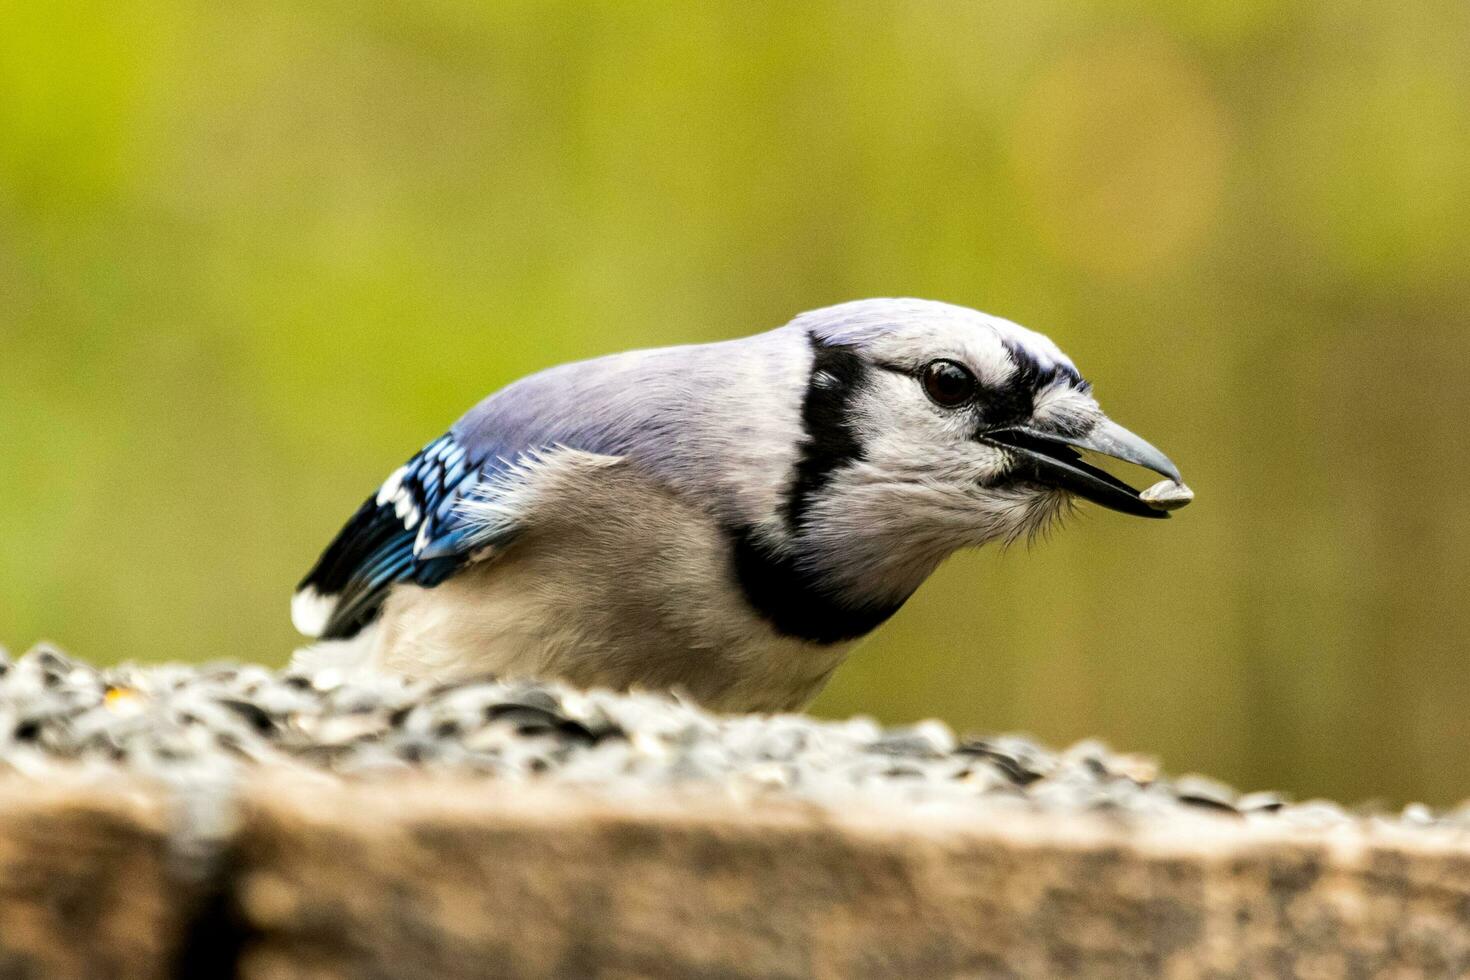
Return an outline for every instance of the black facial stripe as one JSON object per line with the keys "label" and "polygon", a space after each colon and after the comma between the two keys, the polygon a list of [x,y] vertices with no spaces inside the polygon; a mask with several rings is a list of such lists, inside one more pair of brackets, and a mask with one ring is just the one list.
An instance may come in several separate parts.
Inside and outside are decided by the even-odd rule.
{"label": "black facial stripe", "polygon": [[980,426],[981,430],[1000,425],[1017,422],[1030,418],[1034,408],[1034,393],[1031,389],[1020,387],[1011,382],[1001,387],[986,387],[980,399]]}
{"label": "black facial stripe", "polygon": [[1003,341],[1004,346],[1011,360],[1016,366],[1017,370],[1011,381],[1013,386],[1034,392],[1063,379],[1075,387],[1086,388],[1086,384],[1076,370],[1067,365],[1055,364],[1044,369],[1033,355],[1023,347],[1011,341]]}
{"label": "black facial stripe", "polygon": [[821,588],[816,574],[804,568],[789,554],[781,554],[759,540],[750,526],[727,529],[732,545],[734,573],[747,601],[778,633],[817,644],[826,645],[862,637],[890,618],[903,604],[904,600],[876,605],[855,606],[837,599]]}
{"label": "black facial stripe", "polygon": [[1084,390],[1088,387],[1076,370],[1058,363],[1044,368],[1029,351],[1014,342],[1003,341],[1004,346],[1016,370],[1003,386],[987,388],[982,398],[981,429],[993,426],[1019,422],[1030,418],[1034,410],[1036,393],[1061,380]]}
{"label": "black facial stripe", "polygon": [[797,533],[812,499],[829,481],[834,471],[864,457],[864,450],[849,419],[852,398],[865,380],[865,364],[856,352],[844,346],[824,343],[812,334],[809,338],[813,353],[813,364],[802,408],[803,440],[785,505],[787,523],[793,534]]}

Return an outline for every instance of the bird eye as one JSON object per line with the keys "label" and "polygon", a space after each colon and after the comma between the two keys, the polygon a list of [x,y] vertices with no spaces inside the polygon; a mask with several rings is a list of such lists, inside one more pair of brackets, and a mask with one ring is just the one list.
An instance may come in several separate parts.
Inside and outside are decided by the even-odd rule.
{"label": "bird eye", "polygon": [[923,368],[922,381],[926,394],[938,405],[948,408],[958,407],[970,401],[975,395],[977,384],[975,377],[967,368],[951,360],[935,360]]}

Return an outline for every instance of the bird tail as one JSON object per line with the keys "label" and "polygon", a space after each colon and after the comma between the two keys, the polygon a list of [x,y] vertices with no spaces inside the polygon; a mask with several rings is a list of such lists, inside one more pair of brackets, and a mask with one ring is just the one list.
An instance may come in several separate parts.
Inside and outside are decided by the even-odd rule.
{"label": "bird tail", "polygon": [[312,673],[329,668],[345,672],[353,672],[368,669],[371,665],[378,629],[373,623],[348,639],[326,640],[299,648],[293,653],[289,670]]}

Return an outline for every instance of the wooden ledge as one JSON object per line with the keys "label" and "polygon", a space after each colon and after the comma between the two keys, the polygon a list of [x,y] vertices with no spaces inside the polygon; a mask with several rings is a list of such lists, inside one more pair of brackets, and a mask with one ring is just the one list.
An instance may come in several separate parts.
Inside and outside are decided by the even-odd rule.
{"label": "wooden ledge", "polygon": [[1463,832],[1360,822],[1322,832],[1208,816],[1120,821],[1095,816],[874,805],[829,807],[789,800],[738,801],[684,793],[613,796],[565,787],[415,776],[355,782],[260,775],[237,786],[233,829],[211,853],[184,824],[177,791],[126,779],[7,777],[0,790],[0,977],[144,977],[238,975],[249,980],[306,977],[436,978],[507,977],[1449,977],[1470,972],[1470,841]]}

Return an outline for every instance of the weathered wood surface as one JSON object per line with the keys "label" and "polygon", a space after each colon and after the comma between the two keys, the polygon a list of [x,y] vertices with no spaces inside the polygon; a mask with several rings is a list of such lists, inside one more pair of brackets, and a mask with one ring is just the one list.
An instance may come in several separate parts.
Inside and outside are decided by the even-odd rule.
{"label": "weathered wood surface", "polygon": [[1417,840],[1398,833],[1272,833],[1205,816],[1145,829],[1074,817],[1009,818],[986,827],[955,813],[921,815],[889,807],[859,813],[792,805],[740,806],[694,800],[614,803],[566,791],[508,793],[499,788],[421,785],[386,791],[364,786],[303,791],[264,787],[251,797],[238,894],[243,917],[255,932],[242,975],[253,980],[276,980],[305,975],[387,978],[570,977],[888,978],[893,977],[1450,977],[1470,974],[1470,845],[1461,839]]}
{"label": "weathered wood surface", "polygon": [[1326,832],[1263,827],[1207,816],[1148,821],[1017,814],[980,822],[954,809],[915,813],[894,804],[851,809],[785,801],[740,802],[679,794],[617,799],[573,789],[398,777],[378,784],[257,778],[239,789],[242,806],[227,850],[202,859],[171,838],[166,793],[112,781],[81,780],[48,787],[15,776],[0,783],[0,978],[238,976],[251,980],[341,976],[402,980],[486,977],[1128,977],[1470,977],[1470,843],[1461,832],[1360,826]]}
{"label": "weathered wood surface", "polygon": [[186,872],[172,864],[167,816],[159,796],[121,781],[42,783],[16,777],[0,780],[0,978],[160,978],[173,976],[199,893]]}

